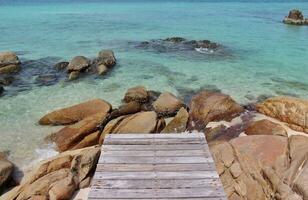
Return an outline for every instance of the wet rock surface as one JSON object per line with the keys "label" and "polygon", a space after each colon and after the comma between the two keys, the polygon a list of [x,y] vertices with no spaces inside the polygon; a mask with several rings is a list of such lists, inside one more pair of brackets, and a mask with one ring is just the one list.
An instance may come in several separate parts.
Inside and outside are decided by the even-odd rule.
{"label": "wet rock surface", "polygon": [[289,12],[288,16],[285,17],[283,21],[285,24],[298,25],[308,25],[308,19],[305,19],[301,11],[296,9],[294,9]]}

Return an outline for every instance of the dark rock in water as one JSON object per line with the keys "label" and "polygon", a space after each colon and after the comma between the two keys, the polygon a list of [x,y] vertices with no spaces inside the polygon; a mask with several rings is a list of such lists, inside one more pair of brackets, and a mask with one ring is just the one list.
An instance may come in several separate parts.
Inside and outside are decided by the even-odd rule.
{"label": "dark rock in water", "polygon": [[201,53],[213,53],[217,50],[222,46],[214,42],[212,42],[208,40],[202,40],[198,41],[194,40],[188,40],[184,38],[180,37],[170,37],[170,38],[154,40],[140,42],[140,43],[135,46],[139,48],[156,51],[160,53],[174,52],[183,51],[197,51]]}
{"label": "dark rock in water", "polygon": [[58,82],[57,80],[57,76],[54,74],[48,74],[46,75],[39,75],[36,79],[36,84],[40,86],[48,86],[56,84]]}
{"label": "dark rock in water", "polygon": [[78,79],[78,78],[80,74],[80,72],[76,71],[74,71],[69,74],[69,79],[70,81]]}
{"label": "dark rock in water", "polygon": [[283,23],[287,24],[296,25],[308,25],[308,19],[305,19],[301,11],[297,10],[298,9],[294,9],[289,12],[289,15],[284,18]]}
{"label": "dark rock in water", "polygon": [[215,85],[204,85],[197,89],[193,89],[186,87],[180,86],[176,86],[176,89],[180,95],[180,98],[183,99],[184,103],[187,104],[190,102],[192,97],[197,94],[201,92],[202,91],[217,92],[221,92],[221,90]]}
{"label": "dark rock in water", "polygon": [[14,79],[14,77],[12,76],[6,76],[2,78],[0,78],[0,85],[8,86],[9,85],[13,83]]}
{"label": "dark rock in water", "polygon": [[4,91],[3,85],[2,87],[0,84],[0,95],[2,95]]}
{"label": "dark rock in water", "polygon": [[56,64],[55,65],[54,67],[58,70],[60,71],[66,69],[69,64],[69,62],[60,62]]}
{"label": "dark rock in water", "polygon": [[164,39],[164,41],[172,42],[177,43],[186,41],[186,39],[181,37],[172,37]]}

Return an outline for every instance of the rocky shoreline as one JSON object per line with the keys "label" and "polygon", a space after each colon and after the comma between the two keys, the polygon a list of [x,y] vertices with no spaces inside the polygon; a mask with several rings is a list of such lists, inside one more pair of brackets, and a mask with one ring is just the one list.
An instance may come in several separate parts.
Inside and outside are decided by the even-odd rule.
{"label": "rocky shoreline", "polygon": [[192,97],[188,105],[171,93],[165,92],[150,91],[140,85],[127,90],[123,98],[123,104],[117,108],[113,108],[111,104],[101,99],[95,99],[48,113],[39,120],[39,124],[53,126],[61,125],[66,126],[57,132],[51,133],[47,140],[55,143],[59,152],[59,155],[41,162],[31,169],[15,187],[10,186],[14,166],[3,155],[0,160],[0,180],[2,191],[8,191],[0,197],[1,200],[24,200],[71,199],[76,191],[89,186],[100,154],[100,146],[107,134],[130,133],[147,133],[151,134],[168,133],[187,133],[196,131],[204,132],[212,152],[219,175],[229,199],[308,199],[308,187],[306,173],[308,169],[307,159],[308,151],[308,126],[307,122],[308,104],[307,100],[283,96],[270,98],[253,106],[248,110],[234,101],[230,96],[217,92],[202,91]]}

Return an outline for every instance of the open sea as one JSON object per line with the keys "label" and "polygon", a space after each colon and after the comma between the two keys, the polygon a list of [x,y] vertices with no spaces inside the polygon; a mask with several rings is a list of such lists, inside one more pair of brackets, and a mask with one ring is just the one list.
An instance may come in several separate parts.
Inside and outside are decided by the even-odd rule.
{"label": "open sea", "polygon": [[[54,154],[52,145],[44,142],[44,137],[59,128],[38,126],[37,122],[44,114],[58,108],[75,104],[93,98],[102,98],[117,106],[128,87],[143,85],[152,90],[169,91],[184,98],[201,89],[217,90],[230,95],[241,104],[253,102],[269,96],[286,95],[308,98],[308,26],[292,26],[283,24],[282,20],[292,8],[300,8],[308,18],[308,2],[300,1],[241,2],[189,0],[153,0],[81,1],[28,1],[0,0],[0,51],[10,50],[17,52],[22,62],[29,64],[22,67],[26,71],[21,73],[24,85],[5,87],[7,93],[0,97],[0,151],[9,151],[11,160],[19,166],[25,166],[37,159]],[[89,76],[70,83],[62,80],[52,84],[45,85],[37,84],[36,79],[39,74],[48,74],[56,62],[68,60],[77,55],[82,55],[94,58],[101,49],[113,49],[119,62],[112,71],[103,77]],[[138,48],[140,42],[167,38],[173,36],[185,37],[189,40],[211,40],[224,46],[220,52],[204,53],[190,51]]]}

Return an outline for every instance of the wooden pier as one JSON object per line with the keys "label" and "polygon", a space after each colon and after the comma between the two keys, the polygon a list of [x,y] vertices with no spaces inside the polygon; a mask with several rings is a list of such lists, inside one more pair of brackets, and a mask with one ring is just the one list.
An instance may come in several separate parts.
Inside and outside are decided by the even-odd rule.
{"label": "wooden pier", "polygon": [[107,136],[102,147],[102,152],[93,180],[88,200],[111,200],[138,199],[175,200],[173,199],[200,200],[225,200],[227,199],[215,167],[214,162],[205,139],[204,134],[194,133],[190,134],[112,134]]}

